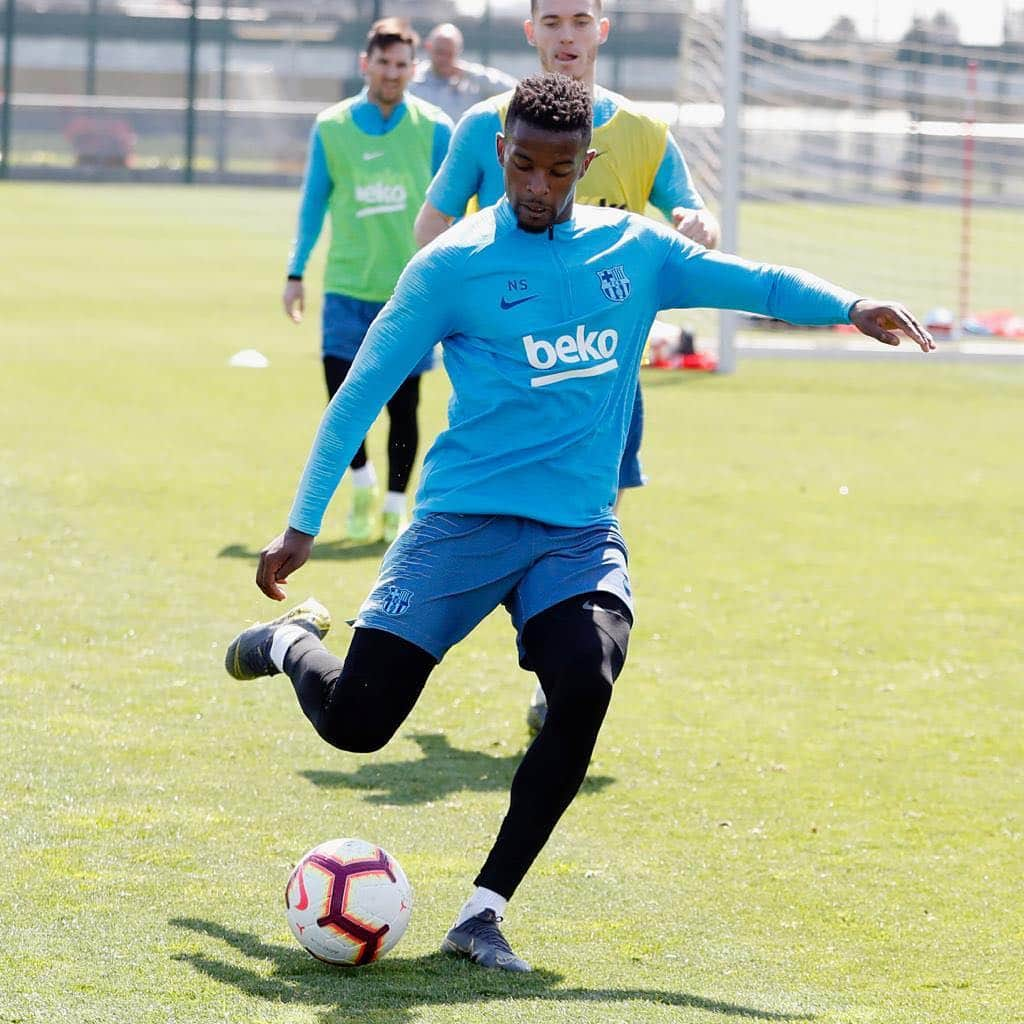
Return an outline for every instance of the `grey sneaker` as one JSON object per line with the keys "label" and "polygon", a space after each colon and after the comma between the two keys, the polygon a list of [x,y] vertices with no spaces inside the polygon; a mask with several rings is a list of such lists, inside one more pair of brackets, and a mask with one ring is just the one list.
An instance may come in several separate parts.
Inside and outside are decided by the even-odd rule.
{"label": "grey sneaker", "polygon": [[548,707],[545,693],[539,684],[538,684],[529,704],[526,718],[527,726],[531,736],[536,736],[540,731],[545,723]]}
{"label": "grey sneaker", "polygon": [[291,624],[300,626],[321,640],[329,631],[331,623],[329,611],[315,599],[311,597],[281,616],[265,623],[258,623],[246,629],[232,640],[226,651],[225,664],[228,673],[235,679],[246,680],[278,674],[279,670],[271,660],[270,654],[275,630],[281,626]]}
{"label": "grey sneaker", "polygon": [[467,958],[472,962],[486,968],[498,969],[516,972],[530,972],[533,968],[514,953],[497,925],[502,919],[489,908],[466,920],[449,931],[442,943],[441,951]]}

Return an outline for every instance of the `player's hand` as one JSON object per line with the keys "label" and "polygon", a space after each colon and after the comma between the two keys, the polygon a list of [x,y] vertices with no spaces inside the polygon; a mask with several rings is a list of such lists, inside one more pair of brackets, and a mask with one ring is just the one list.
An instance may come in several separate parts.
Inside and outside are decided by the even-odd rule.
{"label": "player's hand", "polygon": [[678,207],[673,210],[672,219],[676,230],[685,237],[707,248],[716,248],[720,239],[720,228],[717,218],[709,211],[705,209],[690,209]]}
{"label": "player's hand", "polygon": [[256,582],[261,591],[271,599],[280,601],[286,598],[285,588],[290,574],[300,568],[309,558],[315,540],[312,536],[290,528],[270,542],[261,552],[256,578]]}
{"label": "player's hand", "polygon": [[855,304],[850,313],[850,322],[862,333],[889,346],[899,346],[901,340],[898,331],[918,345],[923,352],[935,351],[936,345],[931,335],[902,304],[881,302],[871,299],[862,299]]}
{"label": "player's hand", "polygon": [[304,286],[301,280],[288,280],[283,293],[282,300],[286,315],[296,324],[302,322],[304,310]]}

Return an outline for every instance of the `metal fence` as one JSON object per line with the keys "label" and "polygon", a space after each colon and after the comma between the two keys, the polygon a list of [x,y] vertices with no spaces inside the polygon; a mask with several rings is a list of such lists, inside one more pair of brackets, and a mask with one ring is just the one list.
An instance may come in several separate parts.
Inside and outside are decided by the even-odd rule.
{"label": "metal fence", "polygon": [[[484,0],[478,18],[460,18],[454,0],[211,0],[2,0],[3,8],[0,174],[4,176],[236,182],[291,182],[301,174],[310,122],[320,109],[359,88],[358,57],[368,24],[379,14],[406,15],[423,35],[438,21],[457,20],[466,37],[466,56],[520,76],[536,69],[536,53],[524,43],[522,25],[528,0]],[[765,37],[746,31],[742,36],[743,185],[746,196],[845,200],[872,196],[882,201],[960,202],[963,194],[963,126],[972,100],[975,196],[978,202],[1024,205],[1024,44],[974,49],[919,39],[886,45],[844,40],[796,41]],[[600,82],[654,108],[675,130],[707,199],[721,196],[724,17],[688,0],[623,0],[605,3],[614,25],[600,60]],[[975,97],[968,97],[968,67],[976,66]]]}
{"label": "metal fence", "polygon": [[[359,88],[358,59],[369,23],[380,13],[407,16],[422,35],[434,24],[458,17],[452,3],[384,1],[272,6],[249,0],[225,0],[219,4],[102,0],[63,0],[38,6],[6,0],[3,43],[3,114],[0,171],[8,176],[238,182],[287,181],[301,173],[310,121],[320,109]],[[641,99],[671,99],[675,93],[682,15],[677,3],[627,4],[615,12],[615,30],[601,57],[606,84]],[[466,38],[466,57],[498,67],[517,77],[536,69],[536,55],[523,41],[522,15],[487,2],[480,17],[458,21]]]}

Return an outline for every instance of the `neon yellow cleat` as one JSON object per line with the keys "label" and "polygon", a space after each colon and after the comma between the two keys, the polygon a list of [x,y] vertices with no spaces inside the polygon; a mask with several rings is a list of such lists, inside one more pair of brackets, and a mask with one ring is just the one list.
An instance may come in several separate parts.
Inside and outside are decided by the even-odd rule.
{"label": "neon yellow cleat", "polygon": [[278,670],[271,660],[270,655],[275,630],[282,626],[294,624],[299,626],[321,640],[328,632],[331,625],[330,612],[321,604],[312,597],[277,618],[267,622],[255,624],[242,632],[232,640],[227,649],[225,659],[225,667],[232,677],[239,680],[248,680],[278,674]]}
{"label": "neon yellow cleat", "polygon": [[391,543],[407,529],[409,524],[406,516],[402,513],[385,511],[382,515],[382,524],[383,540],[387,543]]}
{"label": "neon yellow cleat", "polygon": [[378,490],[373,487],[360,487],[353,490],[353,504],[348,517],[347,528],[348,539],[355,541],[367,541],[373,538],[374,529],[373,522],[373,512]]}

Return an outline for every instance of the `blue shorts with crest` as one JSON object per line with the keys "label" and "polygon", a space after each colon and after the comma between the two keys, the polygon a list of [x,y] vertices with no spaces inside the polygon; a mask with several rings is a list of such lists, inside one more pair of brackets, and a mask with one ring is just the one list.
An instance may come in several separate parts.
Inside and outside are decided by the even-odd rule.
{"label": "blue shorts with crest", "polygon": [[[354,359],[371,324],[385,303],[365,301],[337,293],[327,292],[324,296],[322,312],[322,355],[343,359],[351,363]],[[435,368],[434,353],[432,348],[418,363],[409,376],[418,376]]]}
{"label": "blue shorts with crest", "polygon": [[424,649],[439,662],[448,650],[469,634],[499,604],[506,606],[516,631],[522,660],[522,631],[529,619],[574,595],[598,591],[612,592],[633,612],[625,542],[616,526],[561,527],[513,516],[432,513],[415,520],[386,551],[377,582],[360,609],[354,625],[393,633]]}

